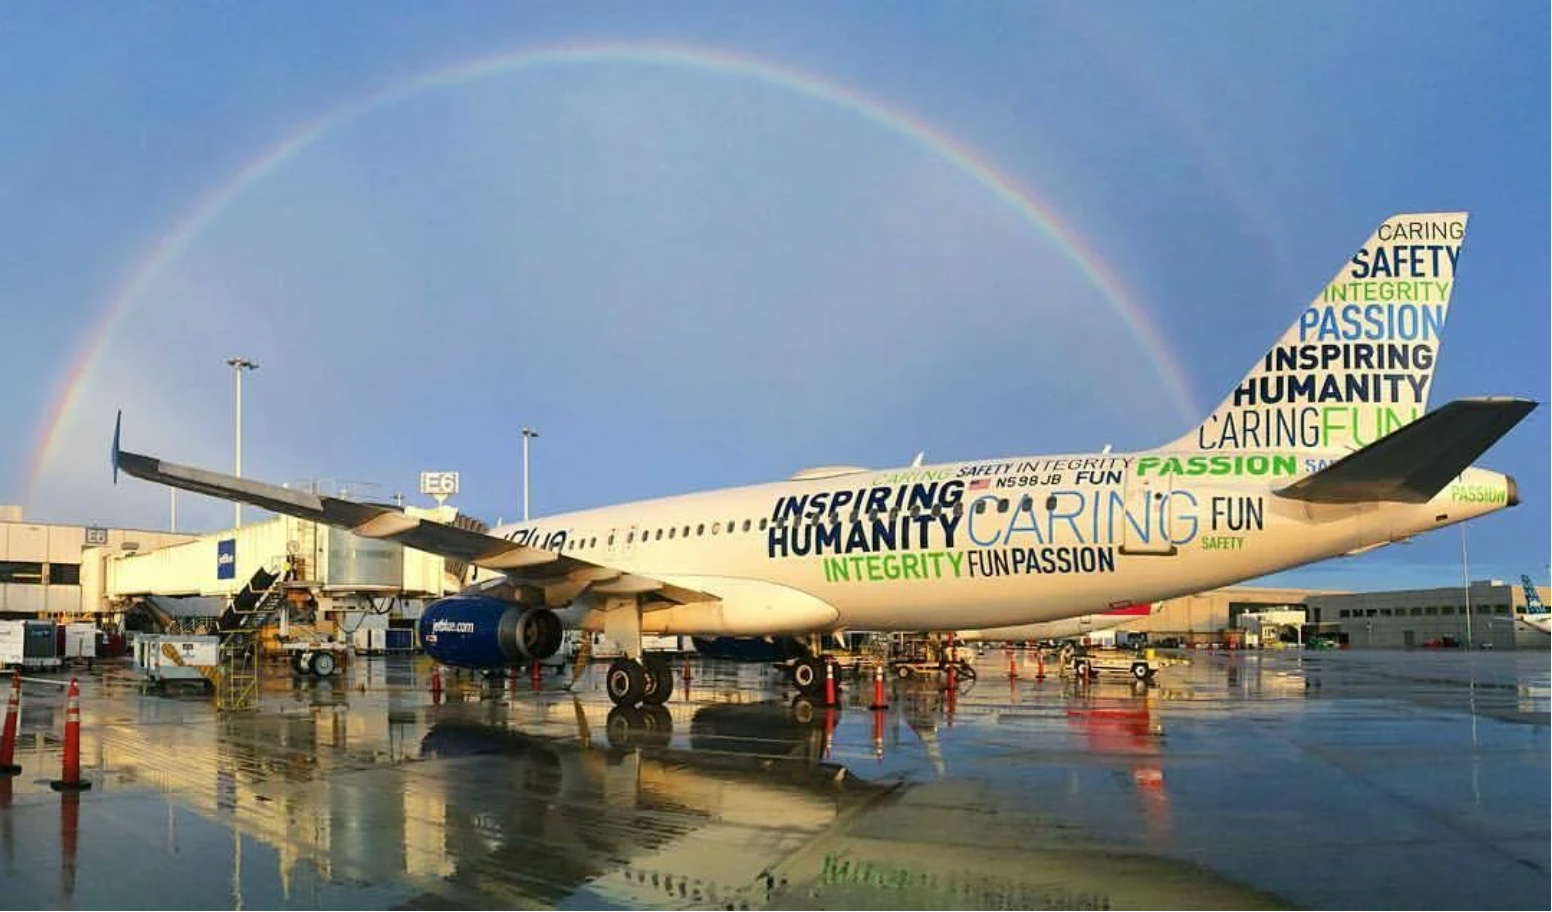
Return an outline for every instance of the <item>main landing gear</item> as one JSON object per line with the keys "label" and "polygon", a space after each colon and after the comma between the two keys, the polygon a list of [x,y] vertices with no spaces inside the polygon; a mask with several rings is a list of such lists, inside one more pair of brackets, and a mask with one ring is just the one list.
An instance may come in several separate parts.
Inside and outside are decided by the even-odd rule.
{"label": "main landing gear", "polygon": [[673,692],[673,675],[668,662],[663,656],[656,654],[644,654],[641,661],[623,657],[614,659],[609,666],[606,677],[606,690],[612,702],[619,706],[631,707],[641,704],[660,706],[668,701]]}
{"label": "main landing gear", "polygon": [[821,655],[809,655],[798,659],[790,666],[790,679],[801,695],[822,705],[829,705],[828,695],[833,694],[838,698],[840,687],[840,668],[832,657]]}

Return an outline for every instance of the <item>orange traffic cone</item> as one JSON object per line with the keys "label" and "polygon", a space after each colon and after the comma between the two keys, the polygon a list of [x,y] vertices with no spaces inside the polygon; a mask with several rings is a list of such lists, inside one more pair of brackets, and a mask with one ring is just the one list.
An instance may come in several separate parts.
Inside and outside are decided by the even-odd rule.
{"label": "orange traffic cone", "polygon": [[0,735],[0,776],[18,775],[23,770],[20,766],[13,763],[14,749],[18,724],[21,684],[19,672],[13,671],[12,684],[7,702],[6,716],[4,720],[3,735]]}
{"label": "orange traffic cone", "polygon": [[72,677],[67,693],[67,699],[64,750],[62,760],[62,779],[50,781],[51,788],[56,791],[77,791],[89,789],[91,782],[80,778],[80,719],[79,690],[77,680]]}

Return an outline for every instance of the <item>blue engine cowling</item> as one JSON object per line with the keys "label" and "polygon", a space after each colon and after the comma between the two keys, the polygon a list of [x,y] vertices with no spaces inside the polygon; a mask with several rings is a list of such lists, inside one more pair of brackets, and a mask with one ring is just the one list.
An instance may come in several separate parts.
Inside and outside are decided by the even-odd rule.
{"label": "blue engine cowling", "polygon": [[439,663],[451,666],[484,669],[502,668],[536,659],[547,659],[560,648],[562,628],[559,618],[548,609],[519,606],[499,599],[475,595],[459,595],[438,600],[427,606],[418,623],[419,638],[427,654]]}

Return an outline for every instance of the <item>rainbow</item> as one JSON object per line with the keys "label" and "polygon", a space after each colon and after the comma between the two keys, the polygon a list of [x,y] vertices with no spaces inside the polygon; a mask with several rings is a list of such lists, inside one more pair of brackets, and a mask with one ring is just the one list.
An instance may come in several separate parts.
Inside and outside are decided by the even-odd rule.
{"label": "rainbow", "polygon": [[1153,362],[1188,423],[1201,417],[1185,373],[1156,327],[1119,278],[1056,212],[1020,186],[1014,179],[977,155],[975,150],[902,109],[886,105],[851,88],[802,71],[746,55],[691,45],[637,42],[574,44],[507,51],[417,76],[341,104],[310,121],[256,157],[191,208],[127,274],[95,321],[46,413],[27,472],[23,503],[30,503],[36,484],[106,345],[146,289],[236,199],[338,127],[375,110],[431,91],[522,70],[603,63],[674,67],[755,80],[840,107],[884,129],[911,140],[992,192],[1050,239],[1109,304]]}

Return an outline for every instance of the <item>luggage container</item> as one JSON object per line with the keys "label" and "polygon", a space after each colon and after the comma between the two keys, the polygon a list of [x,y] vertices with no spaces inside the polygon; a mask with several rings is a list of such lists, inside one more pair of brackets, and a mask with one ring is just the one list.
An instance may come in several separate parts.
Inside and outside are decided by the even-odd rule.
{"label": "luggage container", "polygon": [[195,635],[158,635],[142,634],[135,637],[134,648],[136,671],[141,677],[162,687],[169,681],[201,681],[213,687],[213,677],[219,663],[219,637]]}
{"label": "luggage container", "polygon": [[23,621],[0,621],[0,667],[22,667],[24,659],[25,626]]}
{"label": "luggage container", "polygon": [[0,665],[32,670],[51,669],[60,667],[57,625],[53,620],[34,620],[0,621]]}
{"label": "luggage container", "polygon": [[64,626],[65,644],[63,659],[94,659],[98,657],[99,631],[93,623],[71,623]]}
{"label": "luggage container", "polygon": [[378,655],[387,652],[387,630],[383,628],[362,628],[354,631],[352,635],[352,644],[358,654],[371,655]]}

